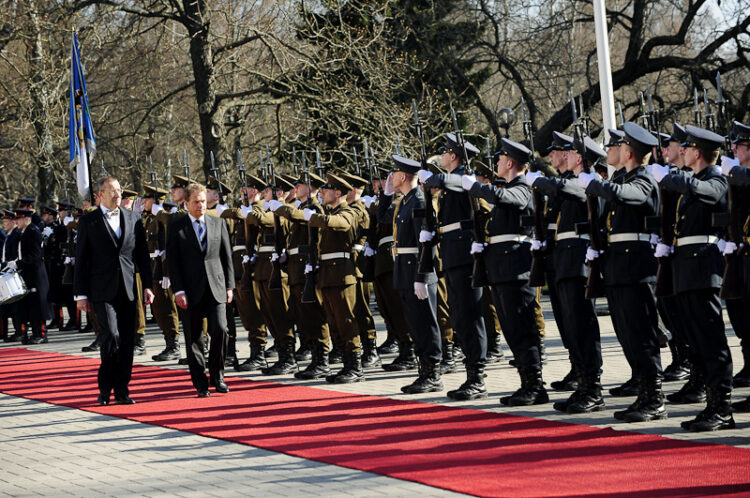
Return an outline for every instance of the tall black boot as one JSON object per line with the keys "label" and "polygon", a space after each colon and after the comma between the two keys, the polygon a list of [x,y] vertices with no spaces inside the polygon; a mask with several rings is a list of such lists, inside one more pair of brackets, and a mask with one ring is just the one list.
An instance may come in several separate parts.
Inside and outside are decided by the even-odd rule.
{"label": "tall black boot", "polygon": [[487,363],[496,363],[500,361],[504,356],[502,345],[501,334],[497,332],[492,339],[488,340],[487,352],[486,355]]}
{"label": "tall black boot", "polygon": [[508,406],[528,406],[542,404],[549,402],[549,398],[543,382],[541,368],[532,367],[532,368],[527,367],[525,368],[519,368],[519,374],[521,378],[521,386],[513,395],[500,398],[501,404]]}
{"label": "tall black boot", "polygon": [[281,345],[278,352],[278,361],[269,367],[261,368],[261,372],[265,375],[283,375],[298,371],[298,366],[294,354],[295,339],[293,338],[287,340],[285,344]]}
{"label": "tall black boot", "polygon": [[297,361],[306,361],[311,360],[313,356],[312,347],[302,335],[300,335],[300,346],[294,354]]}
{"label": "tall black boot", "polygon": [[556,391],[576,391],[579,386],[579,375],[576,366],[571,363],[571,368],[569,372],[560,380],[551,382],[550,387]]}
{"label": "tall black boot", "polygon": [[641,422],[653,420],[658,420],[667,418],[667,414],[661,380],[654,377],[650,377],[642,380],[642,387],[643,395],[638,397],[642,400],[638,405],[627,410],[623,415],[622,421],[631,422]]}
{"label": "tall black boot", "polygon": [[262,344],[255,342],[250,342],[250,357],[237,367],[235,369],[238,371],[251,371],[260,370],[267,367],[267,362],[264,352],[265,348]]}
{"label": "tall black boot", "polygon": [[362,359],[362,366],[365,368],[369,368],[381,366],[382,364],[380,357],[377,350],[376,344],[376,340],[368,338],[362,343],[363,350]]}
{"label": "tall black boot", "polygon": [[707,395],[708,403],[706,409],[697,416],[694,420],[681,423],[682,427],[693,432],[702,432],[729,429],[735,428],[735,422],[732,415],[731,404],[731,391],[719,390],[715,388],[707,388]]}
{"label": "tall black boot", "polygon": [[404,342],[399,344],[398,349],[399,353],[392,363],[382,365],[383,370],[388,371],[399,371],[412,370],[417,367],[417,360],[415,355],[413,342]]}
{"label": "tall black boot", "polygon": [[237,357],[236,346],[236,338],[229,336],[227,344],[227,349],[224,363],[225,367],[233,366],[235,369],[239,366],[239,362]]}
{"label": "tall black boot", "polygon": [[329,360],[328,362],[329,354],[324,349],[323,344],[317,343],[313,346],[312,353],[312,361],[305,369],[294,374],[295,378],[304,380],[308,380],[322,378],[328,376],[330,373]]}
{"label": "tall black boot", "polygon": [[378,353],[382,355],[387,354],[398,353],[400,349],[401,344],[397,340],[393,334],[389,333],[386,339],[377,349]]}
{"label": "tall black boot", "polygon": [[418,378],[412,384],[402,387],[401,391],[406,394],[418,394],[432,392],[443,391],[443,386],[441,379],[440,370],[439,366],[440,362],[429,359],[419,360],[420,372]]}
{"label": "tall black boot", "polygon": [[743,368],[733,377],[733,387],[750,387],[750,339],[746,339],[742,341]]}
{"label": "tall black boot", "polygon": [[326,381],[330,383],[341,384],[360,382],[365,380],[364,376],[361,353],[353,352],[346,352],[343,358],[344,367],[334,375],[330,375],[326,377]]}
{"label": "tall black boot", "polygon": [[443,356],[440,365],[441,374],[444,374],[456,372],[457,368],[456,362],[454,356],[454,344],[446,341],[442,343],[442,354]]}
{"label": "tall black boot", "polygon": [[605,403],[602,396],[602,387],[599,375],[581,376],[581,389],[578,391],[579,395],[567,405],[567,413],[575,414],[601,411],[605,409]]}
{"label": "tall black boot", "polygon": [[466,365],[467,379],[458,389],[447,392],[448,397],[455,400],[469,400],[483,398],[487,397],[487,392],[484,380],[484,365]]}
{"label": "tall black boot", "polygon": [[146,347],[145,334],[136,334],[134,348],[134,356],[141,356],[146,354]]}
{"label": "tall black boot", "polygon": [[612,396],[617,397],[624,397],[637,396],[639,392],[639,382],[635,377],[631,377],[630,379],[620,386],[610,389],[609,392]]}
{"label": "tall black boot", "polygon": [[176,360],[180,359],[180,351],[178,342],[176,337],[165,337],[166,346],[164,350],[158,354],[152,356],[152,360],[158,362]]}
{"label": "tall black boot", "polygon": [[682,386],[680,390],[674,393],[667,395],[667,399],[670,403],[677,404],[684,404],[701,403],[706,401],[706,393],[702,374],[697,366],[690,365],[689,369],[690,373],[687,383]]}
{"label": "tall black boot", "polygon": [[663,370],[664,382],[669,382],[683,380],[687,379],[690,374],[690,367],[687,355],[686,346],[674,339],[668,341],[668,345],[672,356],[672,362]]}

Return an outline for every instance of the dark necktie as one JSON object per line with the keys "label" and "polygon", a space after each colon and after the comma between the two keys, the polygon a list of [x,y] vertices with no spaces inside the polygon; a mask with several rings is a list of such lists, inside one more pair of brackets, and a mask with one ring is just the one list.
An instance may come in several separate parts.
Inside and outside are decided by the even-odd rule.
{"label": "dark necktie", "polygon": [[207,247],[207,243],[205,235],[205,230],[202,223],[198,220],[194,221],[196,222],[197,233],[202,250],[203,251],[205,252]]}

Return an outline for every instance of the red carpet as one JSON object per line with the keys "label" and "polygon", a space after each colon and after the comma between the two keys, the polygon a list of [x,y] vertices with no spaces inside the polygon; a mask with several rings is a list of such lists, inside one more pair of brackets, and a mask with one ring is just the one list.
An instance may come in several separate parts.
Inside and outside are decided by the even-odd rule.
{"label": "red carpet", "polygon": [[15,396],[86,410],[245,444],[339,466],[362,470],[474,495],[487,496],[601,495],[690,496],[722,494],[750,494],[750,450],[682,441],[655,436],[431,404],[333,392],[327,390],[234,378],[227,379],[232,393],[197,399],[186,372],[152,367],[135,366],[131,389],[137,405],[100,407],[94,403],[97,392],[95,380],[99,360],[19,348],[0,350],[0,391]]}

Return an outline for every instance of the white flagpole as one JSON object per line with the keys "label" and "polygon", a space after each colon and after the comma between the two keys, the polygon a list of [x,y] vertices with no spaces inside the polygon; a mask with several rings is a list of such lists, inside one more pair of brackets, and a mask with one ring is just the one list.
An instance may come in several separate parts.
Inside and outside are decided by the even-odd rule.
{"label": "white flagpole", "polygon": [[609,140],[609,128],[616,129],[615,109],[608,37],[606,15],[605,0],[593,0],[598,63],[603,122],[605,140]]}

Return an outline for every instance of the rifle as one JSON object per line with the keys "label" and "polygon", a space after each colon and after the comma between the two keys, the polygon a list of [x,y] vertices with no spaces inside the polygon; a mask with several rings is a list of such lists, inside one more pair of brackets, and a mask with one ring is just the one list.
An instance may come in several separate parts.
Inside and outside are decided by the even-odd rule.
{"label": "rifle", "polygon": [[216,180],[218,185],[219,197],[219,203],[223,205],[223,189],[221,181],[221,172],[216,166],[213,151],[210,151],[211,170],[210,170],[213,176]]}
{"label": "rifle", "polygon": [[247,185],[246,178],[246,171],[243,164],[241,150],[238,146],[237,151],[237,161],[238,175],[240,180],[241,186],[241,203],[246,206],[249,204],[246,195],[246,189]]}
{"label": "rifle", "polygon": [[101,173],[102,177],[104,177],[108,176],[107,172],[104,165],[104,161],[102,157],[101,162]]}
{"label": "rifle", "polygon": [[296,149],[293,145],[292,158],[293,173],[296,179],[299,175],[299,170],[297,160],[297,156]]}
{"label": "rifle", "polygon": [[[546,232],[544,195],[539,191],[532,188],[532,197],[534,212],[534,222],[533,224],[534,236],[540,242],[546,240]],[[532,251],[532,260],[529,277],[529,287],[540,287],[545,285],[545,260],[546,256],[543,250]],[[521,100],[522,122],[524,136],[528,143],[532,154],[530,168],[531,171],[538,171],[536,164],[533,160],[535,151],[533,129],[533,125],[530,116],[530,112],[527,116],[525,101],[522,96]],[[489,137],[487,143],[489,155]]]}
{"label": "rifle", "polygon": [[153,166],[152,158],[153,157],[149,156],[149,167],[150,181],[153,187],[158,187],[157,181],[157,177]]}
{"label": "rifle", "polygon": [[401,146],[400,135],[397,134],[396,139],[395,153],[398,155],[402,155],[402,150]]}
{"label": "rifle", "polygon": [[622,106],[620,102],[617,103],[618,110],[618,114],[620,123],[620,126],[621,128],[624,123],[625,122],[622,110]]}
{"label": "rifle", "polygon": [[[374,281],[374,275],[375,257],[362,255],[357,258],[358,266],[362,275],[362,280],[366,282],[370,282]],[[373,184],[374,174],[373,169],[377,170],[377,167],[373,165],[373,161],[372,150],[368,148],[367,142],[365,138],[364,142],[365,154],[365,164],[368,171],[368,192],[371,191],[374,196],[379,197],[374,191]],[[370,216],[369,225],[365,234],[365,242],[373,241],[375,245],[374,250],[377,250],[377,220]]]}
{"label": "rifle", "polygon": [[186,149],[183,149],[183,169],[185,177],[190,181],[190,171],[187,159]]}
{"label": "rifle", "polygon": [[[604,249],[601,237],[601,232],[599,224],[599,202],[597,196],[587,195],[586,200],[588,215],[588,231],[591,248],[597,251],[601,251]],[[600,267],[600,259],[596,258],[588,263],[590,271],[586,285],[585,297],[588,299],[593,299],[604,296],[604,284]],[[585,141],[584,124],[579,118],[574,99],[570,101],[573,115],[574,129],[574,139],[580,143],[582,148],[581,154],[584,173],[590,173],[591,169],[586,156],[587,151]]]}
{"label": "rifle", "polygon": [[704,116],[705,124],[706,128],[713,132],[715,132],[716,127],[715,116],[711,111],[710,102],[707,96],[707,91],[704,87],[703,95],[704,105]]}
{"label": "rifle", "polygon": [[358,158],[356,146],[353,146],[352,148],[354,165],[355,169],[355,173],[357,176],[361,176],[361,167],[359,163]]}
{"label": "rifle", "polygon": [[[420,247],[418,269],[418,273],[428,274],[434,272],[434,255],[432,249],[436,244],[434,237],[432,242],[420,243]],[[425,187],[424,192],[424,227],[426,231],[435,233],[437,229],[437,223],[436,216],[433,205],[432,190]],[[422,170],[428,170],[427,161],[426,148],[424,134],[424,124],[420,121],[416,101],[412,101],[415,131],[420,144],[420,160]]]}
{"label": "rifle", "polygon": [[[726,222],[728,239],[737,245],[738,249],[734,252],[725,256],[725,267],[720,295],[721,299],[732,299],[742,297],[744,285],[743,274],[741,270],[741,260],[739,247],[742,242],[743,228],[744,221],[748,214],[747,210],[748,206],[746,200],[747,190],[730,183],[727,191],[728,210]],[[717,103],[718,109],[718,114],[725,136],[726,156],[733,157],[732,142],[730,135],[732,125],[726,110],[726,102],[723,97],[723,92],[721,84],[721,76],[718,71],[716,77],[718,97]]]}
{"label": "rifle", "polygon": [[[317,232],[314,232],[309,222],[307,224],[307,246],[299,248],[301,253],[307,254],[307,263],[313,270],[305,274],[305,281],[301,301],[303,303],[312,303],[317,302],[315,269],[318,265],[317,256]],[[308,187],[308,200],[312,198],[310,178],[305,153],[302,151],[302,172],[304,180]],[[316,148],[316,164],[320,164],[319,153]]]}
{"label": "rifle", "polygon": [[656,160],[661,165],[667,164],[663,155],[661,133],[660,127],[661,125],[659,117],[659,111],[654,108],[652,95],[650,85],[648,87],[648,111],[650,127],[646,129],[657,137],[658,143],[656,150]]}
{"label": "rifle", "polygon": [[[285,242],[282,230],[280,217],[274,214],[274,250],[278,257],[273,263],[273,269],[269,281],[269,290],[280,290],[282,287],[282,268],[281,255],[285,248]],[[268,177],[268,181],[272,189],[272,196],[274,200],[278,200],[276,178],[274,168],[270,158],[270,151],[268,145],[266,145],[266,170]]]}
{"label": "rifle", "polygon": [[701,114],[699,108],[698,93],[697,88],[694,87],[694,120],[695,126],[702,128],[702,119]]}
{"label": "rifle", "polygon": [[[472,213],[473,231],[474,240],[480,244],[484,244],[485,240],[484,223],[479,198],[469,196],[469,200]],[[484,288],[488,283],[486,267],[484,259],[481,253],[473,254],[474,263],[472,275],[472,288]],[[451,113],[454,130],[459,147],[461,147],[463,154],[463,158],[466,168],[466,173],[470,174],[470,170],[468,154],[465,146],[466,142],[464,137],[463,130],[459,128],[455,111],[451,104]]]}
{"label": "rifle", "polygon": [[321,178],[325,178],[326,176],[325,168],[322,167],[320,159],[319,147],[317,145],[316,148],[316,169],[317,173]]}

